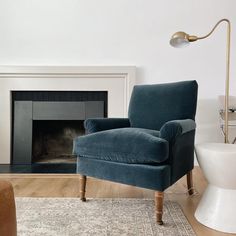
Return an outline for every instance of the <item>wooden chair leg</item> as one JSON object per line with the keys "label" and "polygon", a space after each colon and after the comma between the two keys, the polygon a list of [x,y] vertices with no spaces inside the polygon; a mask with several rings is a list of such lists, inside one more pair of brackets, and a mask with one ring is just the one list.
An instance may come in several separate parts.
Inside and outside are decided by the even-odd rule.
{"label": "wooden chair leg", "polygon": [[155,202],[156,214],[156,218],[157,224],[162,225],[163,225],[162,217],[163,213],[163,204],[164,196],[164,192],[156,191],[155,194]]}
{"label": "wooden chair leg", "polygon": [[189,195],[192,195],[194,193],[193,186],[193,182],[192,171],[189,171],[187,174],[187,186]]}
{"label": "wooden chair leg", "polygon": [[85,196],[86,188],[86,183],[87,177],[83,175],[80,175],[80,197],[81,201],[85,202],[86,200]]}

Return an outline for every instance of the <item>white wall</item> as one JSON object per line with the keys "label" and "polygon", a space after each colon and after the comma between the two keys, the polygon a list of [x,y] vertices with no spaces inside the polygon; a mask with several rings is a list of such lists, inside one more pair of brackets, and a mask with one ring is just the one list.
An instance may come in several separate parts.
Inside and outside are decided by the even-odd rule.
{"label": "white wall", "polygon": [[198,128],[197,137],[197,142],[222,140],[220,134],[218,126],[217,105],[216,99],[219,94],[223,94],[225,74],[225,61],[226,27],[222,24],[211,38],[196,43],[185,49],[175,49],[169,46],[169,38],[174,32],[182,30],[192,34],[205,35],[220,18],[229,18],[232,23],[232,55],[231,84],[232,92],[236,94],[236,16],[235,12],[236,6],[236,0],[167,0],[163,1],[157,0],[20,0],[0,0],[0,65],[134,65],[138,66],[137,77],[137,83],[158,83],[174,81],[196,79],[199,84],[199,103],[197,117]]}

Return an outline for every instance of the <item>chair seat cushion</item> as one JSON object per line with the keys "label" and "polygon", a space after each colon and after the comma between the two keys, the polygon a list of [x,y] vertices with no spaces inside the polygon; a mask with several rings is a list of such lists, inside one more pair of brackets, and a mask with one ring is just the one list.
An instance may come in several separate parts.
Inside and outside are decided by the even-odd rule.
{"label": "chair seat cushion", "polygon": [[167,141],[159,137],[160,135],[159,131],[137,128],[122,128],[104,131],[103,131],[87,135],[76,138],[75,143],[75,152],[77,156],[116,162],[135,164],[153,164],[160,163],[164,161],[168,158],[168,146],[169,146]]}

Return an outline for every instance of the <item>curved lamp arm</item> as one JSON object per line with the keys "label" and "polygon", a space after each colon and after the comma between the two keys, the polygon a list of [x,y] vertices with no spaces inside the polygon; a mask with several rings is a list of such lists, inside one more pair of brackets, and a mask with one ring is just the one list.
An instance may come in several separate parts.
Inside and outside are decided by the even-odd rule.
{"label": "curved lamp arm", "polygon": [[222,20],[218,21],[211,31],[206,35],[201,37],[197,37],[197,40],[202,39],[204,39],[208,37],[213,33],[220,23],[225,22],[227,22],[229,29],[230,27],[230,21],[227,19],[220,19]]}
{"label": "curved lamp arm", "polygon": [[176,32],[172,37],[170,41],[170,44],[175,47],[181,47],[189,43],[189,42],[193,42],[199,40],[204,39],[208,37],[213,33],[220,23],[225,22],[227,23],[227,42],[226,61],[226,71],[225,90],[225,97],[224,106],[225,118],[224,137],[224,142],[227,143],[229,142],[228,137],[228,125],[229,121],[228,120],[229,100],[229,80],[230,74],[229,76],[230,70],[230,48],[231,28],[231,24],[229,20],[227,19],[221,19],[221,20],[216,23],[216,24],[210,32],[204,36],[200,37],[192,35],[189,35],[184,32]]}

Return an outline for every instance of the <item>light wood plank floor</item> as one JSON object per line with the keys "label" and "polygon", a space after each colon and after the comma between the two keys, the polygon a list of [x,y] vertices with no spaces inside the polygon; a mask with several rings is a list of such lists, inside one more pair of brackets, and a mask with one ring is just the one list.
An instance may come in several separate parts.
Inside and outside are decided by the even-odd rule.
{"label": "light wood plank floor", "polygon": [[[78,175],[62,175],[54,174],[56,175],[48,174],[41,175],[35,174],[0,174],[1,179],[9,180],[13,185],[16,198],[17,197],[79,197],[79,182]],[[193,173],[194,185],[196,193],[192,196],[187,196],[186,179],[185,177],[180,180],[173,186],[166,190],[165,198],[176,201],[180,204],[187,218],[188,219],[197,235],[204,236],[236,235],[236,234],[224,234],[214,230],[212,230],[202,225],[195,220],[194,215],[195,210],[203,192],[207,184],[205,179],[199,167],[195,167]],[[153,198],[154,194],[153,191],[110,182],[91,178],[88,178],[86,196],[92,198]]]}

